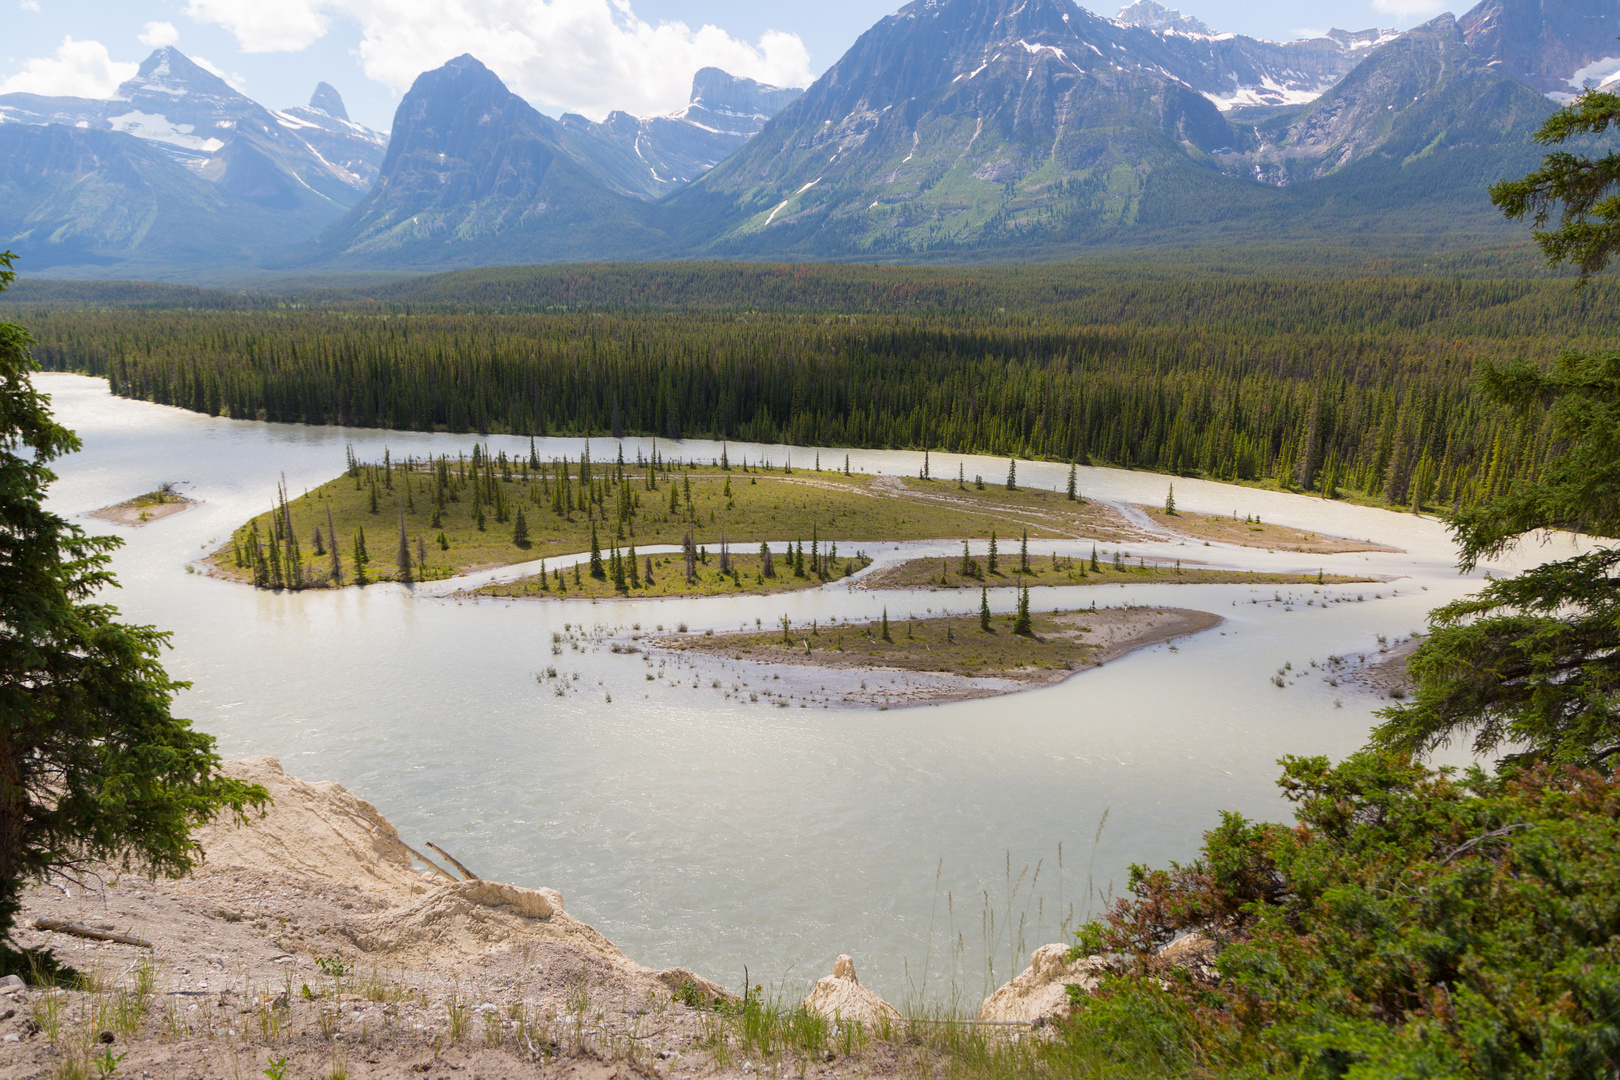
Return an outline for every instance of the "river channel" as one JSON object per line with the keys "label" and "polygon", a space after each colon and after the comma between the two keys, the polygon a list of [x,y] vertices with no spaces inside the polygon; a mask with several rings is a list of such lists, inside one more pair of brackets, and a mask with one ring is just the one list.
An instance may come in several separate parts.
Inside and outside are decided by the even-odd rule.
{"label": "river channel", "polygon": [[[687,622],[692,633],[790,617],[796,621],[977,608],[966,592],[855,592],[842,585],[769,597],[627,602],[470,602],[389,585],[330,593],[271,594],[189,572],[188,566],[270,502],[282,476],[294,494],[342,472],[346,443],[364,459],[470,450],[475,437],[237,422],[112,397],[100,379],[40,374],[58,417],[84,439],[84,451],[60,462],[51,506],[91,531],[120,534],[115,602],[129,619],[173,631],[170,674],[192,682],[175,710],[215,736],[225,756],[271,754],[305,780],[335,779],[378,806],[412,844],[433,840],[485,877],[560,890],[570,910],[648,966],[682,964],[736,988],[744,976],[792,994],[829,969],[836,953],[854,954],[863,980],[891,999],[970,1003],[1024,965],[1029,949],[1059,938],[1060,922],[1124,887],[1128,865],[1188,858],[1223,808],[1280,821],[1289,813],[1273,785],[1283,753],[1345,755],[1361,745],[1383,701],[1310,668],[1331,655],[1358,657],[1422,628],[1427,609],[1479,587],[1455,571],[1453,548],[1437,520],[1189,479],[1175,481],[1181,509],[1243,515],[1399,547],[1401,552],[1320,556],[1218,546],[1134,545],[1130,550],[1256,569],[1382,575],[1388,583],[1331,588],[1161,585],[1034,591],[1036,607],[1144,603],[1203,608],[1226,618],[1220,629],[1141,651],[1053,686],[1008,696],[912,708],[771,708],[728,691],[733,682],[760,675],[714,667],[713,678],[647,681],[644,660],[598,644],[552,656],[552,634],[567,625],[603,633]],[[164,481],[181,481],[197,508],[134,530],[81,516]],[[1080,477],[1083,495],[1115,502],[1163,503],[1166,476],[1086,467]],[[853,451],[854,471],[917,474],[921,454]],[[811,464],[818,449],[730,445],[730,456]],[[1062,489],[1066,466],[1020,462],[1022,484]],[[960,545],[856,545],[883,562]],[[575,692],[559,698],[535,678],[550,663],[577,677]],[[718,444],[658,441],[664,456],[709,460]],[[965,457],[966,474],[1005,477],[1005,459]],[[546,439],[541,456],[578,455],[578,440]],[[957,457],[933,454],[935,475],[956,475]],[[491,448],[527,452],[528,440],[490,437]],[[612,457],[614,443],[596,439],[595,457]],[[625,440],[629,458],[652,441]],[[846,451],[819,449],[829,466]]]}

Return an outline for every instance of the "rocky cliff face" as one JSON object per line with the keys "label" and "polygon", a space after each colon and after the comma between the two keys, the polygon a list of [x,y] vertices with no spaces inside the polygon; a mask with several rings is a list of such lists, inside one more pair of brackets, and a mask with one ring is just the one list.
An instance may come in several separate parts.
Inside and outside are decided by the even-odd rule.
{"label": "rocky cliff face", "polygon": [[565,114],[561,119],[581,152],[593,159],[624,190],[656,199],[689,183],[741,148],[775,114],[802,94],[802,89],[776,87],[732,75],[711,66],[695,73],[690,103],[673,114],[655,117],[636,117],[617,110],[599,124],[576,114]]}
{"label": "rocky cliff face", "polygon": [[1264,119],[1254,127],[1256,145],[1252,150],[1221,155],[1226,169],[1282,186],[1322,178],[1372,158],[1403,163],[1422,157],[1443,157],[1471,151],[1492,155],[1509,148],[1529,149],[1529,135],[1551,110],[1552,105],[1472,52],[1457,21],[1445,14],[1383,46],[1331,90],[1306,108]]}
{"label": "rocky cliff face", "polygon": [[651,248],[659,240],[639,221],[638,201],[622,193],[603,170],[573,146],[564,128],[517,97],[479,61],[467,54],[419,77],[401,102],[375,187],[358,206],[297,258],[312,256],[321,262],[387,259],[393,264],[454,264],[462,260],[542,261]]}
{"label": "rocky cliff face", "polygon": [[376,179],[387,147],[387,136],[349,120],[341,95],[327,83],[320,82],[307,106],[289,108],[275,113],[276,118],[329,162],[356,179],[360,192],[368,191]]}
{"label": "rocky cliff face", "polygon": [[1611,0],[1483,0],[1458,21],[1464,41],[1484,65],[1520,81],[1557,100],[1567,100],[1586,88],[1620,88],[1620,5]]}
{"label": "rocky cliff face", "polygon": [[343,121],[346,141],[368,147],[364,153],[341,152],[327,158],[303,133],[318,131],[307,121],[266,109],[172,47],[158,48],[140,65],[137,75],[120,86],[115,97],[107,100],[15,94],[0,95],[0,119],[7,123],[61,126],[124,133],[153,144],[203,178],[261,204],[284,209],[326,203],[332,211],[355,204],[369,186],[370,180],[363,165],[358,172],[344,165],[344,158],[381,158],[381,136]]}

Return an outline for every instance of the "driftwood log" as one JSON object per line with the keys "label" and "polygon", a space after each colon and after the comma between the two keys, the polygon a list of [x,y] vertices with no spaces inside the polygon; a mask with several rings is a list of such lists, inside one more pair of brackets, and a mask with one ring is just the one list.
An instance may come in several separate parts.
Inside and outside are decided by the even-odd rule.
{"label": "driftwood log", "polygon": [[83,924],[41,917],[35,920],[33,924],[35,929],[62,933],[94,940],[111,942],[145,948],[153,948],[152,942],[141,938],[109,931],[100,930]]}
{"label": "driftwood log", "polygon": [[469,880],[483,880],[472,872],[442,848],[431,842],[426,842],[428,846],[448,861]]}

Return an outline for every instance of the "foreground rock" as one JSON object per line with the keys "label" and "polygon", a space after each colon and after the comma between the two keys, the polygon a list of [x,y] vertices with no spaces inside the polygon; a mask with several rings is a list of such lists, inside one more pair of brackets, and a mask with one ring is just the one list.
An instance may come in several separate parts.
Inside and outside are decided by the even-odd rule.
{"label": "foreground rock", "polygon": [[899,1023],[901,1017],[899,1011],[873,991],[860,984],[851,957],[842,953],[835,961],[833,973],[819,980],[802,1004],[807,1010],[838,1023],[857,1023],[870,1027]]}
{"label": "foreground rock", "polygon": [[[417,1075],[584,1076],[646,1075],[627,1055],[682,1063],[679,1073],[710,1071],[703,1047],[707,1004],[730,997],[721,987],[683,968],[654,970],[632,962],[604,935],[565,912],[563,897],[554,890],[419,874],[404,840],[375,807],[333,783],[310,783],[286,774],[273,757],[225,763],[225,773],[266,786],[275,803],[244,825],[222,820],[194,831],[207,859],[194,875],[178,881],[150,881],[127,874],[41,886],[27,892],[13,943],[48,953],[104,988],[92,993],[0,986],[0,1045],[0,1078],[87,1074],[107,1024],[109,994],[129,994],[146,979],[144,1011],[110,1033],[123,1060],[118,1075],[195,1077],[258,1075],[284,1057],[286,1076],[404,1077]],[[40,917],[146,940],[151,949],[32,929]],[[48,1008],[61,1022],[51,1031],[32,1019]]]}
{"label": "foreground rock", "polygon": [[1003,1023],[1023,1023],[1041,1026],[1068,1015],[1071,1009],[1070,985],[1076,986],[1086,993],[1097,987],[1104,964],[1100,957],[1087,957],[1068,962],[1069,946],[1054,943],[1042,946],[1031,954],[1029,967],[999,988],[983,1002],[979,1014],[980,1021]]}

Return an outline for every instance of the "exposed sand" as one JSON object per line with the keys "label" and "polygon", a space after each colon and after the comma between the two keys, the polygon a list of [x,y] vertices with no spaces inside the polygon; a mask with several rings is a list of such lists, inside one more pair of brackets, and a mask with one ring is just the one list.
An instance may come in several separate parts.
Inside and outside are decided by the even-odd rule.
{"label": "exposed sand", "polygon": [[[111,987],[132,988],[143,964],[155,965],[150,1008],[137,1033],[113,1033],[111,1050],[128,1055],[116,1075],[163,1077],[257,1077],[276,1057],[288,1059],[287,1077],[328,1076],[340,1061],[354,1078],[442,1075],[603,1077],[688,1073],[705,1057],[693,1049],[703,1030],[703,1013],[671,998],[686,983],[691,1001],[724,992],[684,969],[649,970],[627,959],[607,938],[562,911],[562,898],[552,891],[419,875],[393,827],[372,806],[335,784],[311,784],[286,775],[272,758],[227,762],[227,772],[267,785],[276,803],[246,827],[217,822],[195,833],[209,857],[197,874],[183,880],[154,882],[130,874],[33,888],[25,894],[15,945],[49,950],[61,961]],[[115,1025],[107,1015],[91,1021],[92,994],[31,988],[0,997],[0,1078],[49,1076],[66,1055],[102,1052],[99,1033]],[[152,942],[152,950],[33,929],[39,916],[118,931]],[[55,1045],[40,1017],[55,1009],[64,1017]]]}
{"label": "exposed sand", "polygon": [[[1135,650],[1214,628],[1224,621],[1213,613],[1183,608],[1123,607],[1036,616],[1038,638],[1047,643],[1062,638],[1076,647],[1046,666],[1022,665],[966,674],[938,669],[950,663],[949,657],[933,655],[874,660],[867,651],[787,646],[755,633],[654,637],[647,644],[691,661],[695,655],[729,662],[737,670],[770,680],[751,690],[752,680],[742,682],[737,693],[765,694],[774,705],[903,707],[1003,695],[1063,681],[1074,674],[1119,658]],[[918,621],[919,625],[965,621],[961,617]],[[697,663],[702,680],[714,677]],[[897,639],[905,622],[894,622]],[[806,633],[802,627],[793,632],[796,638]]]}
{"label": "exposed sand", "polygon": [[185,511],[196,505],[196,501],[179,496],[170,496],[166,502],[140,506],[137,500],[131,500],[92,511],[87,516],[133,527],[139,527]]}
{"label": "exposed sand", "polygon": [[1232,517],[1180,511],[1173,515],[1166,514],[1163,508],[1137,505],[1137,509],[1147,515],[1155,526],[1189,540],[1212,541],[1265,549],[1324,554],[1374,551],[1396,552],[1400,549],[1366,540],[1347,539],[1290,527]]}

